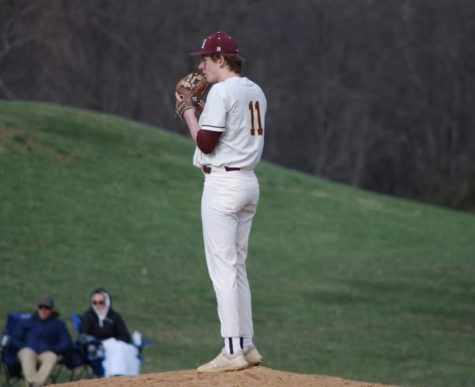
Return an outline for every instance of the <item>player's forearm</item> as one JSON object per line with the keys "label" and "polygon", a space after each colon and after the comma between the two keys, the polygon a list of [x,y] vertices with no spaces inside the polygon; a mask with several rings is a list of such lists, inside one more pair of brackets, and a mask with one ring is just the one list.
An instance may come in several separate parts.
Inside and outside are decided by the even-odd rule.
{"label": "player's forearm", "polygon": [[200,127],[197,118],[196,119],[195,109],[187,109],[183,114],[184,119],[187,124],[190,134],[192,138],[195,142],[196,144],[196,140],[197,134],[200,129]]}

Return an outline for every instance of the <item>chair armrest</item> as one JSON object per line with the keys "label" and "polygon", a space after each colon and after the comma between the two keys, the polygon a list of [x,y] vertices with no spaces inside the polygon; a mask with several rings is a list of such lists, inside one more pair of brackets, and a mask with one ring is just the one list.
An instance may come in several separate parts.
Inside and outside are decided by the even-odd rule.
{"label": "chair armrest", "polygon": [[0,340],[0,348],[3,349],[3,348],[8,346],[11,340],[9,335],[7,334],[3,334]]}

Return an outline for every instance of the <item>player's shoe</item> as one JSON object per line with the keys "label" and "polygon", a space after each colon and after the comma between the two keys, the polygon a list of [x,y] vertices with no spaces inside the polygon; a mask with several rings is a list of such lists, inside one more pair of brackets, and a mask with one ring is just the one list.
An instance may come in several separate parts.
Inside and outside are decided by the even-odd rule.
{"label": "player's shoe", "polygon": [[249,364],[249,366],[254,366],[259,365],[263,362],[263,358],[257,350],[257,348],[253,345],[252,345],[243,350],[245,359]]}
{"label": "player's shoe", "polygon": [[250,365],[245,359],[243,351],[240,351],[232,355],[228,353],[223,349],[217,357],[211,361],[197,368],[198,373],[207,373],[232,371],[236,371],[241,370],[246,368]]}

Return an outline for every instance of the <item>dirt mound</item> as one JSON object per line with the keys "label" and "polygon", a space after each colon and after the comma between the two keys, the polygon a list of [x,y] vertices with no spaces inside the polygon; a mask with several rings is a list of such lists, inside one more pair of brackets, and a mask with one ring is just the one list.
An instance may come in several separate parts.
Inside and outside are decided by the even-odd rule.
{"label": "dirt mound", "polygon": [[199,374],[194,370],[174,371],[159,373],[153,373],[132,377],[118,377],[98,379],[90,379],[61,384],[62,387],[130,387],[148,386],[173,387],[179,386],[188,387],[207,387],[212,386],[243,387],[288,387],[292,386],[305,387],[381,387],[386,385],[372,383],[352,381],[340,378],[315,375],[305,375],[275,370],[263,367],[254,367],[249,369],[237,372],[231,372],[212,374]]}

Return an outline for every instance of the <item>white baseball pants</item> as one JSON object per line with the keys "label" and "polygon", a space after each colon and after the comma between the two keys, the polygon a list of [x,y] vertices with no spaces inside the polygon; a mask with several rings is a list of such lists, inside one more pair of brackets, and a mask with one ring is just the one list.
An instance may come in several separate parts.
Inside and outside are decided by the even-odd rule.
{"label": "white baseball pants", "polygon": [[253,327],[250,289],[246,269],[246,262],[249,236],[259,197],[259,184],[254,172],[249,170],[229,171],[213,167],[210,174],[205,174],[205,182],[202,196],[201,209],[204,241],[207,265],[210,277],[216,294],[218,313],[221,325],[221,337],[253,337]]}

